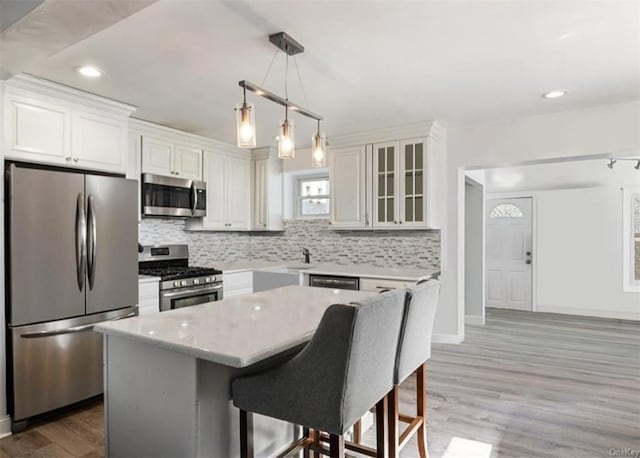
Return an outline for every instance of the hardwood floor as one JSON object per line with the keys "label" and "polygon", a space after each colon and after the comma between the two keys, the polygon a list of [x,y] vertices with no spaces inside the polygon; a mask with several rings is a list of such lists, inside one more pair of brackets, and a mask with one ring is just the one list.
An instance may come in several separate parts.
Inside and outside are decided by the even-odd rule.
{"label": "hardwood floor", "polygon": [[[640,323],[625,321],[489,309],[486,326],[467,326],[465,342],[459,345],[434,345],[427,375],[428,407],[428,445],[431,458],[545,457],[580,458],[616,456],[610,449],[640,449]],[[103,407],[97,404],[45,424],[34,425],[22,433],[0,440],[0,456],[56,457],[61,456],[101,456],[103,452]],[[400,398],[401,411],[412,412],[414,379],[410,379],[401,387]],[[417,457],[417,445],[414,439],[403,451],[402,457]],[[371,431],[363,439],[367,443],[373,439]]]}

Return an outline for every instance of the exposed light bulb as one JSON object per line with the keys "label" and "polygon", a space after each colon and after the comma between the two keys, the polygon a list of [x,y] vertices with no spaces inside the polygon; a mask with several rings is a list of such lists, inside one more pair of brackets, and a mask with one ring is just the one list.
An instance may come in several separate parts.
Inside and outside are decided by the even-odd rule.
{"label": "exposed light bulb", "polygon": [[278,157],[282,159],[290,159],[295,157],[295,141],[294,126],[292,121],[288,119],[287,107],[285,107],[285,118],[283,122],[280,126],[280,129],[278,143]]}
{"label": "exposed light bulb", "polygon": [[240,130],[240,134],[241,138],[244,142],[246,142],[250,141],[253,137],[253,129],[252,125],[248,122],[242,122]]}
{"label": "exposed light bulb", "polygon": [[326,167],[326,137],[323,136],[320,131],[320,121],[318,121],[318,129],[316,134],[312,138],[312,167]]}
{"label": "exposed light bulb", "polygon": [[236,107],[237,140],[238,147],[243,148],[253,148],[256,146],[255,123],[255,114],[254,105],[246,103],[246,88],[244,94],[244,100],[242,105]]}
{"label": "exposed light bulb", "polygon": [[293,148],[293,142],[292,142],[290,137],[286,136],[284,136],[281,140],[281,149],[283,153],[290,154]]}

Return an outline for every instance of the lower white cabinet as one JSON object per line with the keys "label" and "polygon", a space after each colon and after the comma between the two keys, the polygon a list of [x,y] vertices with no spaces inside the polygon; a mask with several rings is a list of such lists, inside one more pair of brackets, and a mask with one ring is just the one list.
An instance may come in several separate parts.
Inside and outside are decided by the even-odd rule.
{"label": "lower white cabinet", "polygon": [[253,271],[249,270],[249,271],[234,272],[228,273],[223,273],[223,298],[228,298],[253,293]]}
{"label": "lower white cabinet", "polygon": [[139,288],[138,311],[139,315],[143,315],[160,312],[159,295],[159,280],[151,281],[146,279],[142,280],[139,280]]}

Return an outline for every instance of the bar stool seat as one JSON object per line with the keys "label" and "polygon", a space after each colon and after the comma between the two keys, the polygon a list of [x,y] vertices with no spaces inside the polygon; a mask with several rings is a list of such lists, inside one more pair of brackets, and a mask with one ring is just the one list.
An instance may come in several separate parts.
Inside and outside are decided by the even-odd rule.
{"label": "bar stool seat", "polygon": [[344,432],[373,406],[378,404],[378,456],[386,456],[388,452],[386,408],[387,394],[393,387],[397,350],[404,310],[405,291],[398,290],[382,294],[356,304],[331,306],[325,311],[317,330],[308,345],[296,356],[280,366],[261,373],[237,378],[232,383],[233,404],[240,409],[241,457],[253,457],[251,413],[257,413],[303,426],[305,433],[301,439],[291,444],[283,454],[294,454],[305,448],[320,451],[319,431],[329,434],[330,456],[344,457]]}

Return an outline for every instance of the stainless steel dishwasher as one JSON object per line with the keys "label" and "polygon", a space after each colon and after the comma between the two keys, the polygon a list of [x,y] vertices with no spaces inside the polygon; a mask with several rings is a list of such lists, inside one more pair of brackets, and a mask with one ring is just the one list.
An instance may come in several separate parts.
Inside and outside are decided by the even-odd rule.
{"label": "stainless steel dishwasher", "polygon": [[359,290],[359,277],[332,276],[330,275],[319,275],[311,274],[309,277],[309,286],[314,287],[319,287],[336,289],[355,290]]}

